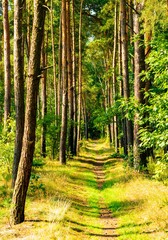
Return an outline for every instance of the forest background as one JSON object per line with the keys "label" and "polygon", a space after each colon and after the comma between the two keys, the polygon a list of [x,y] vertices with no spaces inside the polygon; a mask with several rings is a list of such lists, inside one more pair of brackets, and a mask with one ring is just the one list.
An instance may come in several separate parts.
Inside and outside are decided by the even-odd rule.
{"label": "forest background", "polygon": [[7,180],[12,178],[13,191],[11,220],[16,224],[24,221],[24,209],[27,191],[31,175],[32,162],[39,162],[46,157],[54,159],[59,158],[61,164],[65,164],[68,158],[79,153],[80,144],[82,139],[95,138],[107,138],[111,146],[115,147],[116,156],[120,154],[124,155],[129,165],[139,171],[146,171],[157,179],[167,182],[168,172],[168,58],[168,6],[166,0],[124,1],[100,0],[92,1],[83,1],[67,0],[46,2],[42,0],[28,1],[15,0],[14,2],[3,0],[0,4],[0,129],[0,161],[2,177]]}

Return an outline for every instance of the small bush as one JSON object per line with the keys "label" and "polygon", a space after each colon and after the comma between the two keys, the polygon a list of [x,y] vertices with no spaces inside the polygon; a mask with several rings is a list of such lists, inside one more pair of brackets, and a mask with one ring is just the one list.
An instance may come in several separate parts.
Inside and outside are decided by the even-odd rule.
{"label": "small bush", "polygon": [[149,162],[147,167],[149,174],[153,175],[153,178],[157,180],[162,181],[166,184],[168,184],[168,163],[165,161],[158,160],[156,163],[152,161]]}

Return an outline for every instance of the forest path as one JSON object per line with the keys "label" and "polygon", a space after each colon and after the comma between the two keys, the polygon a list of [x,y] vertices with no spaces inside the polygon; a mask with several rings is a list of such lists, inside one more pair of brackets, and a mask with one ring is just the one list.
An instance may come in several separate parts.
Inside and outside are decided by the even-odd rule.
{"label": "forest path", "polygon": [[90,141],[89,143],[88,141],[86,148],[88,155],[88,159],[92,158],[93,170],[97,182],[98,194],[99,194],[98,199],[99,214],[99,219],[100,225],[102,229],[102,234],[98,235],[97,234],[98,239],[103,240],[117,239],[118,235],[116,231],[117,227],[117,219],[113,217],[113,214],[106,204],[105,198],[102,193],[103,190],[105,186],[106,182],[105,164],[114,159],[110,158],[112,151],[110,148],[107,148],[107,144],[105,145],[98,141]]}

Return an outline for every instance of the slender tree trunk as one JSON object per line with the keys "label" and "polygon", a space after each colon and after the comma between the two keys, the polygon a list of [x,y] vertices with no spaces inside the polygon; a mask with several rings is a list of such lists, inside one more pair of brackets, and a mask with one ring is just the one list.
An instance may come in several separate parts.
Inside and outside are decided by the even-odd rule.
{"label": "slender tree trunk", "polygon": [[58,116],[61,117],[61,110],[62,96],[61,98],[62,94],[62,8],[61,11],[60,16],[59,31],[59,48],[58,63],[58,86],[57,101],[57,106]]}
{"label": "slender tree trunk", "polygon": [[[51,32],[52,48],[52,52],[53,68],[53,74],[54,90],[54,102],[55,112],[55,116],[56,118],[58,114],[57,103],[57,87],[56,72],[56,58],[55,53],[54,38],[54,31],[53,16],[53,0],[51,0],[51,8],[50,12],[51,24]],[[56,121],[55,124],[57,124]]]}
{"label": "slender tree trunk", "polygon": [[26,196],[29,183],[30,179],[32,164],[35,145],[35,137],[36,121],[37,99],[38,92],[39,86],[40,75],[41,73],[40,68],[41,46],[43,37],[44,23],[45,15],[44,0],[38,1],[40,0],[34,0],[34,14],[32,35],[30,55],[28,71],[27,89],[26,102],[25,121],[24,130],[23,143],[20,161],[16,180],[12,199],[11,220],[12,224],[18,224],[24,221],[25,217],[24,215],[25,207]]}
{"label": "slender tree trunk", "polygon": [[8,119],[10,115],[11,99],[11,82],[10,63],[10,30],[9,26],[8,7],[8,0],[2,0],[3,17],[4,41],[4,87],[5,91],[4,102],[4,125],[5,127],[7,123],[7,119]]}
{"label": "slender tree trunk", "polygon": [[61,126],[60,145],[60,152],[59,157],[61,165],[62,164],[66,164],[66,148],[67,130],[67,117],[68,99],[68,83],[67,64],[67,31],[66,12],[66,0],[62,0],[62,79],[63,83],[62,100],[62,111]]}
{"label": "slender tree trunk", "polygon": [[[47,126],[45,122],[45,117],[47,113],[47,99],[46,86],[47,74],[47,70],[44,70],[42,75],[41,84],[41,105],[42,103],[41,116],[43,121],[42,125],[41,136],[41,154],[45,159],[46,155],[46,138]],[[42,55],[42,64],[43,68],[45,68],[47,64],[47,55],[45,51],[45,38],[43,38]]]}
{"label": "slender tree trunk", "polygon": [[[121,0],[120,3],[120,8],[121,34],[121,38],[122,56],[122,68],[123,86],[123,96],[127,102],[130,96],[129,82],[128,65],[128,37],[126,29],[126,21],[127,17],[126,10],[126,0]],[[126,120],[126,131],[127,147],[128,153],[133,143],[133,139],[132,126],[131,122],[127,119]]]}
{"label": "slender tree trunk", "polygon": [[27,21],[26,36],[26,44],[27,50],[26,48],[27,52],[27,59],[29,60],[30,53],[31,41],[31,0],[29,0],[26,2],[27,14]]}
{"label": "slender tree trunk", "polygon": [[67,22],[67,53],[68,71],[68,93],[69,111],[69,129],[68,134],[69,132],[68,141],[69,141],[68,143],[71,155],[72,154],[73,154],[73,118],[73,78],[72,73],[73,75],[72,66],[72,43],[71,26],[71,19],[70,2],[71,1],[67,2],[67,18],[66,16]]}
{"label": "slender tree trunk", "polygon": [[[107,80],[107,108],[108,108],[112,107],[113,103],[113,93],[112,86],[113,88],[112,83],[112,78],[110,75]],[[109,140],[110,146],[112,145],[114,136],[114,120],[112,117],[111,121],[112,122],[108,124],[107,129],[107,136]],[[111,53],[109,49],[108,49],[107,53],[103,54],[105,55],[104,58],[105,59],[104,62],[104,66],[106,70],[107,74],[109,70],[109,63],[111,59],[110,56],[111,58]]]}
{"label": "slender tree trunk", "polygon": [[14,0],[14,86],[15,98],[16,120],[16,127],[15,146],[14,155],[13,170],[12,179],[13,177],[12,186],[14,187],[15,182],[17,175],[17,174],[20,158],[22,147],[22,143],[24,127],[24,72],[23,74],[24,68],[24,62],[23,57],[24,59],[23,43],[22,22],[22,16],[23,6],[24,2],[21,0]]}
{"label": "slender tree trunk", "polygon": [[[115,103],[117,96],[117,84],[116,75],[117,59],[117,50],[118,34],[117,36],[118,30],[118,3],[116,0],[115,7],[115,16],[114,33],[114,38],[113,55],[113,65],[112,63],[113,71],[113,77],[112,84],[113,96],[113,100]],[[118,152],[119,150],[118,132],[118,119],[116,115],[114,117],[114,139],[115,151]]]}
{"label": "slender tree trunk", "polygon": [[75,45],[75,15],[74,4],[74,0],[72,0],[72,72],[73,86],[72,90],[73,88],[73,125],[74,123],[73,130],[73,154],[76,155],[77,145],[77,113],[77,107],[76,90],[76,62]]}
{"label": "slender tree trunk", "polygon": [[78,119],[77,136],[77,154],[79,154],[79,143],[81,136],[81,112],[82,96],[82,37],[81,39],[82,35],[82,12],[83,4],[83,0],[81,0],[80,10],[80,14],[79,31],[79,71],[78,88]]}
{"label": "slender tree trunk", "polygon": [[[134,14],[134,31],[135,35],[134,48],[134,59],[135,63],[134,74],[134,88],[135,104],[141,103],[145,102],[144,101],[143,93],[144,87],[142,84],[141,75],[140,75],[143,70],[145,70],[145,56],[144,41],[144,37],[141,33],[141,29],[140,14],[143,8],[142,4],[141,3],[137,3],[137,1],[135,0],[134,3],[134,9],[135,7],[136,11]],[[139,169],[141,165],[142,161],[144,161],[145,162],[140,152],[140,146],[139,148],[140,143],[139,134],[138,135],[139,129],[139,114],[140,113],[136,112],[134,118],[134,144],[133,148],[134,160],[134,167],[135,169]]]}
{"label": "slender tree trunk", "polygon": [[88,125],[87,114],[86,103],[86,99],[85,101],[86,97],[84,93],[82,104],[82,106],[83,112],[82,110],[83,114],[84,126],[84,137],[87,141],[88,137]]}
{"label": "slender tree trunk", "polygon": [[[122,76],[122,55],[121,38],[121,20],[120,22],[121,16],[121,11],[119,11],[118,16],[119,14],[118,31],[118,74],[121,80],[120,79],[119,88],[119,94],[122,98],[123,94],[123,79],[121,78]],[[120,142],[121,147],[125,148],[124,149],[124,153],[126,156],[127,152],[127,147],[126,136],[126,132],[124,131],[125,127],[124,129],[125,123],[124,125],[124,120],[122,119],[120,122],[121,127],[123,132],[123,136],[121,137]],[[122,118],[123,118],[123,114],[122,113]]]}

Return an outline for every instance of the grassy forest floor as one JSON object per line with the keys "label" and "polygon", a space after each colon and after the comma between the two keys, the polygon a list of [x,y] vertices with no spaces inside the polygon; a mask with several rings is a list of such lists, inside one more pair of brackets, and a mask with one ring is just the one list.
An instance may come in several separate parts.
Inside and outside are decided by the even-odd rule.
{"label": "grassy forest floor", "polygon": [[83,144],[79,157],[69,160],[66,166],[61,166],[57,161],[51,160],[46,160],[44,166],[40,167],[34,167],[28,194],[25,213],[26,222],[12,227],[9,220],[10,210],[10,183],[1,178],[0,183],[0,239],[34,239],[39,240],[56,239],[60,240],[69,239],[83,240],[92,239],[112,239],[127,240],[168,239],[168,187],[161,183],[151,179],[126,167],[123,160],[119,158],[112,158],[112,151],[105,141],[88,141]]}

